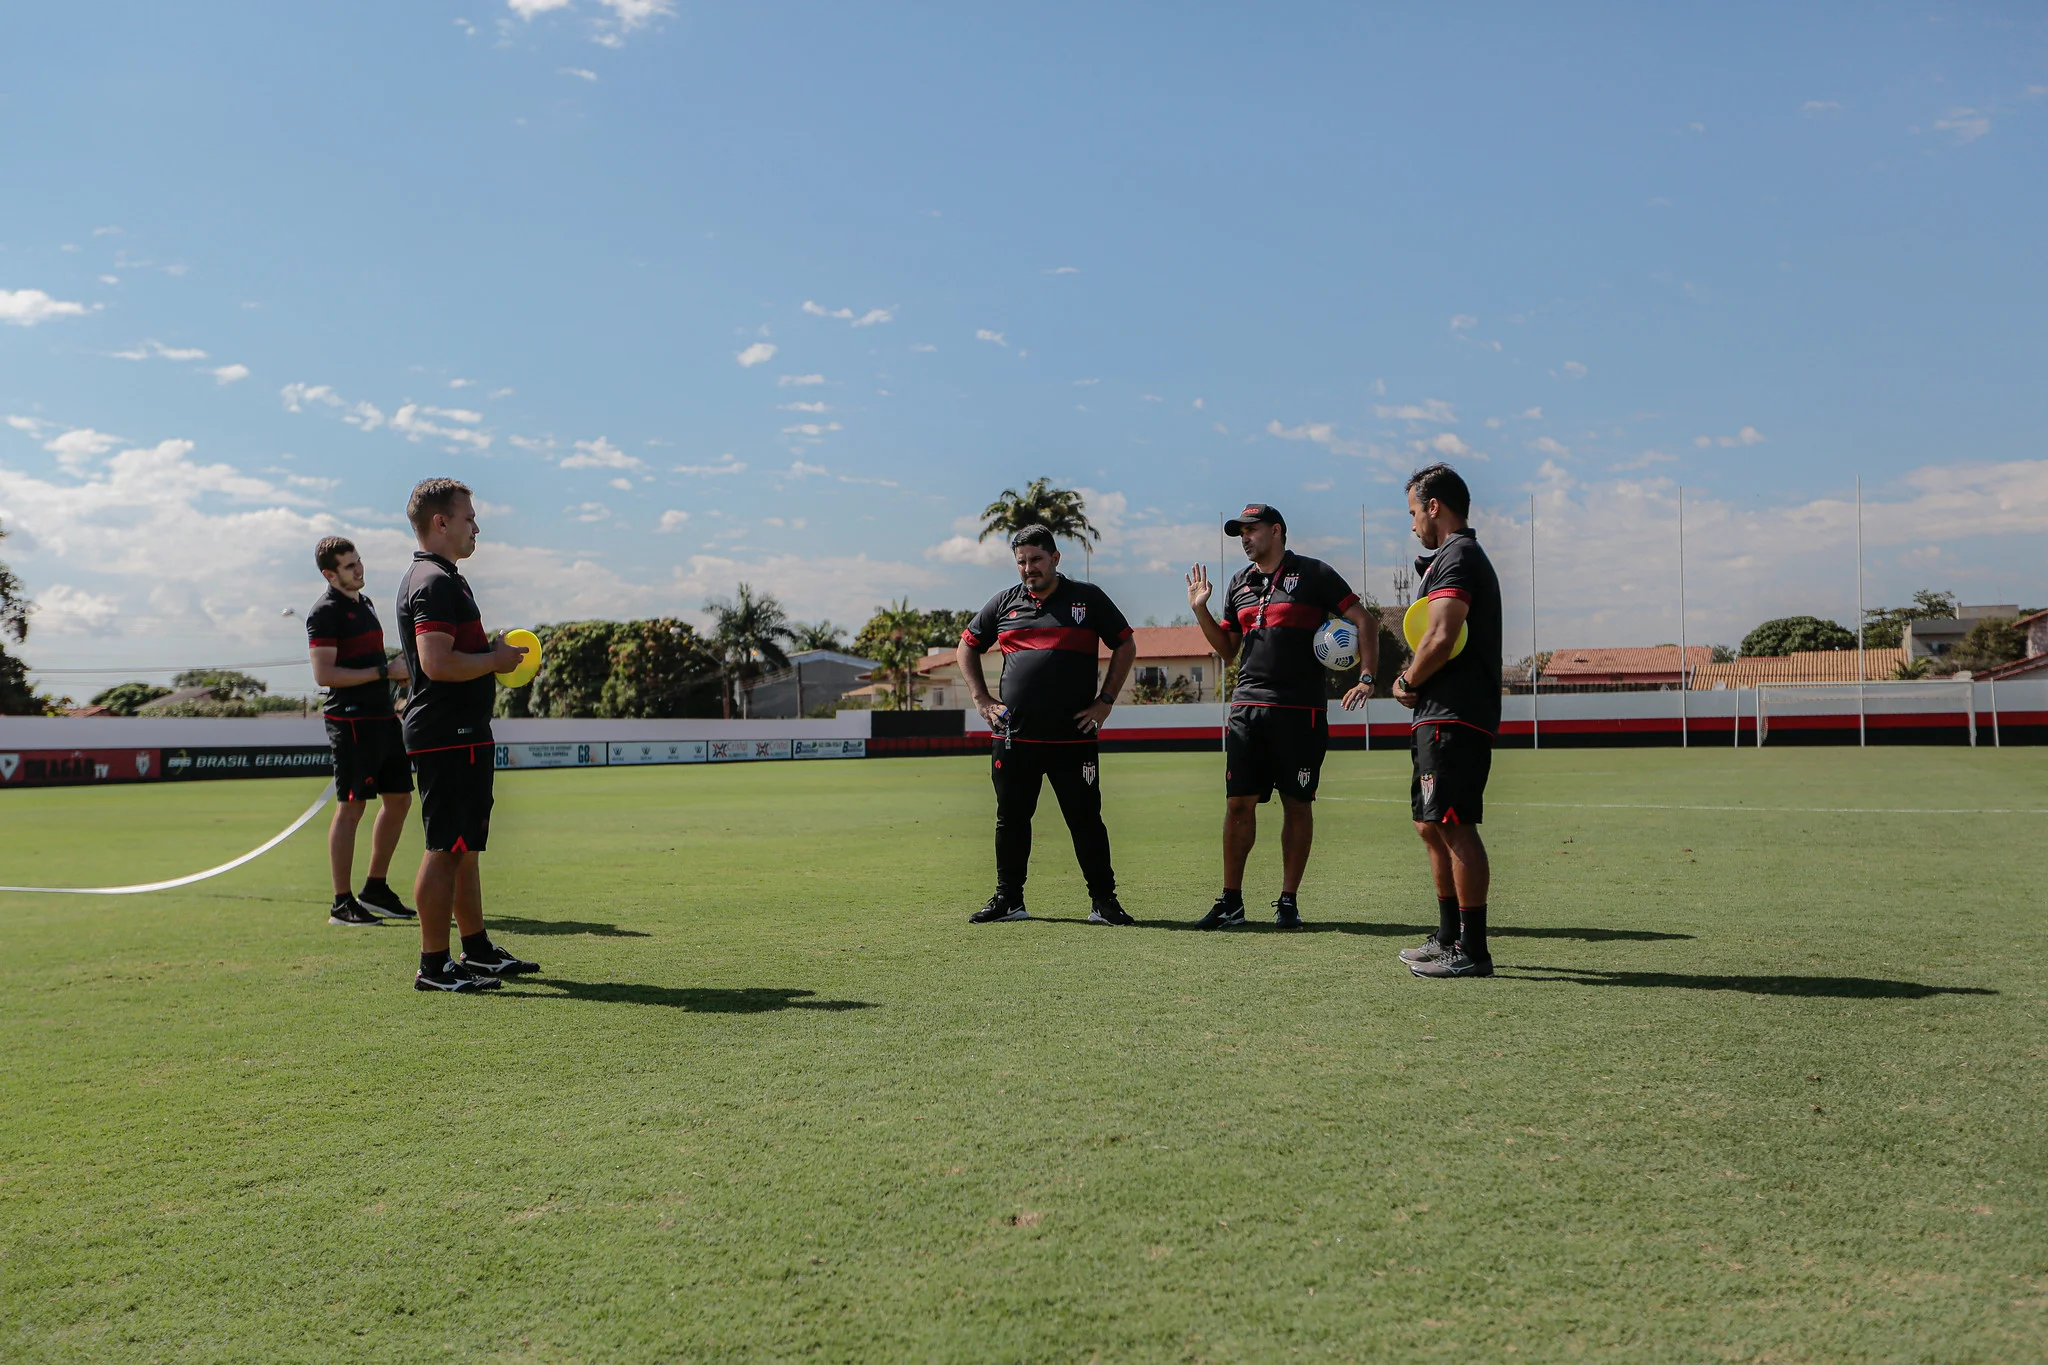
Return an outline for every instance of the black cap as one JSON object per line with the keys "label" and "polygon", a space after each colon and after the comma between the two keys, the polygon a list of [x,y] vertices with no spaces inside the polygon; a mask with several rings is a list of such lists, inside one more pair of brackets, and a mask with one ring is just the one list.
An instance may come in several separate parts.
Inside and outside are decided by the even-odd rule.
{"label": "black cap", "polygon": [[1238,515],[1224,522],[1224,530],[1227,535],[1236,536],[1241,535],[1244,525],[1254,523],[1265,523],[1279,526],[1284,530],[1286,526],[1285,519],[1278,510],[1267,504],[1248,503]]}

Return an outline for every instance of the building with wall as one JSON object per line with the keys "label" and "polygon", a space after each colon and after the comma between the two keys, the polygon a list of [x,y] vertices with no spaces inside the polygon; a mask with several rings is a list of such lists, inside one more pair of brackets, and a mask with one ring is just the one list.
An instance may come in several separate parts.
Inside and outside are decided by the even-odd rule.
{"label": "building with wall", "polygon": [[1907,623],[1902,642],[1911,658],[1936,658],[1948,654],[1980,620],[2019,617],[2019,607],[2014,604],[1970,605],[1958,607],[1956,617],[1917,620]]}

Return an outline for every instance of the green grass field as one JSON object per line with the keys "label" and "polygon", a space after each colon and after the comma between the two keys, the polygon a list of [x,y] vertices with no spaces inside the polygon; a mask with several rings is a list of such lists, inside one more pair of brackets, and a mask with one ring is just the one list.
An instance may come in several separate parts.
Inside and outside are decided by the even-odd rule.
{"label": "green grass field", "polygon": [[[10,1361],[928,1359],[970,1361],[1366,1359],[2019,1360],[2048,1356],[2048,1164],[2043,891],[2048,769],[2039,750],[1503,752],[1491,787],[1496,979],[1418,982],[1394,960],[1435,912],[1406,808],[1405,754],[1333,755],[1304,905],[1312,932],[1184,933],[1217,885],[1220,775],[1213,755],[1112,755],[1104,762],[1110,824],[1134,929],[1094,928],[1048,792],[1027,924],[967,926],[991,884],[986,761],[949,759],[504,774],[485,881],[494,929],[545,973],[492,997],[415,995],[410,930],[327,928],[323,819],[263,860],[184,891],[132,898],[0,896],[0,1357]],[[225,860],[278,830],[312,798],[310,782],[0,793],[0,881],[81,886],[167,877]],[[1277,823],[1268,822],[1247,895],[1259,907],[1277,892]]]}

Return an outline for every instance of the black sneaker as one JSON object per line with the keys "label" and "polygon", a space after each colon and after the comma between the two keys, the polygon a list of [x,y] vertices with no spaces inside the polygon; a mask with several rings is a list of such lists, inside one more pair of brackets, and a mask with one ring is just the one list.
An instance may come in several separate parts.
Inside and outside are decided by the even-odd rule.
{"label": "black sneaker", "polygon": [[1113,895],[1103,898],[1096,898],[1092,900],[1091,912],[1088,917],[1088,923],[1111,925],[1132,925],[1137,922],[1121,907],[1119,900]]}
{"label": "black sneaker", "polygon": [[1245,922],[1244,909],[1241,901],[1219,896],[1208,913],[1194,924],[1199,929],[1217,929],[1243,926]]}
{"label": "black sneaker", "polygon": [[1483,977],[1493,975],[1494,969],[1491,958],[1471,958],[1460,948],[1454,946],[1450,951],[1430,961],[1409,963],[1410,970],[1417,977],[1439,978],[1460,977]]}
{"label": "black sneaker", "polygon": [[1420,945],[1401,950],[1399,956],[1404,963],[1413,964],[1434,962],[1455,952],[1455,942],[1444,943],[1433,931]]}
{"label": "black sneaker", "polygon": [[458,962],[450,961],[444,963],[438,973],[430,974],[424,971],[416,971],[414,986],[417,991],[474,992],[502,989],[502,981],[474,970]]}
{"label": "black sneaker", "polygon": [[337,902],[332,906],[328,924],[340,926],[365,926],[380,923],[379,917],[363,907],[354,897]]}
{"label": "black sneaker", "polygon": [[417,912],[403,903],[395,892],[386,885],[380,889],[366,888],[355,897],[358,904],[380,918],[411,920],[417,919]]}
{"label": "black sneaker", "polygon": [[983,908],[969,916],[970,923],[978,924],[1024,920],[1029,918],[1024,902],[1000,891],[989,899]]}
{"label": "black sneaker", "polygon": [[492,978],[499,978],[537,972],[541,969],[537,963],[519,959],[492,942],[481,954],[464,954],[460,964],[476,973],[485,974]]}
{"label": "black sneaker", "polygon": [[1303,927],[1296,901],[1292,897],[1284,896],[1272,903],[1276,911],[1275,924],[1282,929],[1297,929]]}

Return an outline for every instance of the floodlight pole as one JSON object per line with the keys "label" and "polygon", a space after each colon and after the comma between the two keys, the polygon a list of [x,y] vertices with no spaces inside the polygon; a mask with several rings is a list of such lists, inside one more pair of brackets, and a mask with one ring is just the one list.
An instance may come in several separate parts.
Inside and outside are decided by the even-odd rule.
{"label": "floodlight pole", "polygon": [[1530,497],[1530,533],[1531,537],[1530,570],[1531,638],[1530,674],[1532,713],[1532,749],[1540,749],[1540,708],[1538,699],[1540,667],[1537,652],[1536,539],[1536,499],[1533,493]]}
{"label": "floodlight pole", "polygon": [[[1361,566],[1359,590],[1362,602],[1367,603],[1367,614],[1377,625],[1377,618],[1370,608],[1369,575],[1369,560],[1367,540],[1367,508],[1365,504],[1360,504]],[[1371,697],[1369,688],[1364,707],[1364,748],[1368,753],[1371,748]],[[1361,659],[1363,653],[1361,644]]]}
{"label": "floodlight pole", "polygon": [[1681,485],[1678,490],[1678,577],[1679,599],[1679,678],[1681,733],[1681,748],[1689,748],[1689,722],[1687,700],[1689,684],[1687,665],[1688,659],[1687,652],[1684,547],[1684,491]]}
{"label": "floodlight pole", "polygon": [[1867,731],[1865,693],[1867,677],[1864,647],[1865,631],[1862,538],[1862,511],[1861,480],[1859,475],[1856,480],[1856,594],[1857,616],[1859,747],[1867,747]]}

